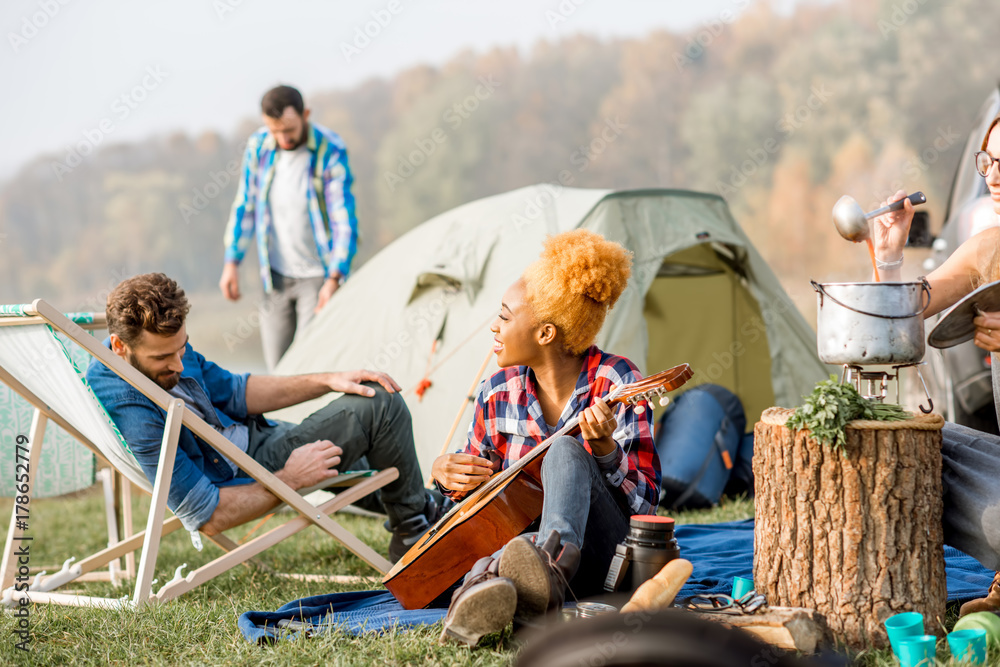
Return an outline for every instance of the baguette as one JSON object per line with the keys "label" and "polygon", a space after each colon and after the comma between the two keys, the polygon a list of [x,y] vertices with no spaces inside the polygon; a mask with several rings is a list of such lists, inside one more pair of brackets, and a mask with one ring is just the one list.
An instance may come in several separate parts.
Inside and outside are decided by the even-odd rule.
{"label": "baguette", "polygon": [[652,578],[639,586],[628,603],[622,607],[621,612],[625,613],[639,611],[654,611],[666,608],[672,605],[676,595],[690,577],[693,569],[692,564],[686,559],[678,558],[670,561]]}

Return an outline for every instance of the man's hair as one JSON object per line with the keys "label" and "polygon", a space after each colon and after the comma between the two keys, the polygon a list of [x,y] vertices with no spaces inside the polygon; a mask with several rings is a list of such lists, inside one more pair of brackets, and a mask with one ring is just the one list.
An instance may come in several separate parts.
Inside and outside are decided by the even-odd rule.
{"label": "man's hair", "polygon": [[304,110],[304,102],[301,93],[296,89],[290,86],[282,85],[271,89],[263,97],[261,103],[262,112],[269,117],[277,119],[281,117],[285,109],[290,106],[301,116]]}
{"label": "man's hair", "polygon": [[127,346],[133,346],[143,331],[162,336],[175,335],[184,324],[190,306],[184,292],[174,280],[161,273],[149,273],[132,277],[120,283],[109,295],[106,310],[109,333],[116,334]]}

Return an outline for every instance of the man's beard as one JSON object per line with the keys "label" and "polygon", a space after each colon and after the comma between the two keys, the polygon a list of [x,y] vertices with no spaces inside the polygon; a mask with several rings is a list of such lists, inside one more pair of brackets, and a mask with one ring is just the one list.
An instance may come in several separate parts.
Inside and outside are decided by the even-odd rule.
{"label": "man's beard", "polygon": [[126,352],[126,360],[129,364],[163,389],[168,391],[174,388],[179,382],[180,374],[175,372],[163,373],[158,376],[154,376],[153,372],[141,365],[131,352]]}
{"label": "man's beard", "polygon": [[300,136],[291,148],[282,150],[294,150],[300,147],[306,143],[308,138],[309,124],[304,122],[302,126],[302,130]]}

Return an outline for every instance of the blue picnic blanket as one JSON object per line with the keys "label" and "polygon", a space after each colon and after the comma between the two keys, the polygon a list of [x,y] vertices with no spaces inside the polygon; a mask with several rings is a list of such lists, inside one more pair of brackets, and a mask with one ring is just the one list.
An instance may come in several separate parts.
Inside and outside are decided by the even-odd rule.
{"label": "blue picnic blanket", "polygon": [[[353,634],[435,623],[444,618],[446,608],[405,610],[388,591],[376,590],[314,596],[290,602],[273,612],[248,611],[240,616],[237,626],[248,641],[267,643],[280,637],[293,638],[302,634],[279,630],[276,626],[280,619],[297,619],[325,628],[332,627]],[[681,549],[681,555],[693,563],[693,575],[679,593],[678,599],[710,593],[730,593],[734,576],[752,578],[753,543],[753,519],[742,521],[703,525],[684,525],[676,527],[675,534]],[[946,546],[945,555],[948,601],[961,601],[983,596],[995,575],[972,558],[957,550]]]}

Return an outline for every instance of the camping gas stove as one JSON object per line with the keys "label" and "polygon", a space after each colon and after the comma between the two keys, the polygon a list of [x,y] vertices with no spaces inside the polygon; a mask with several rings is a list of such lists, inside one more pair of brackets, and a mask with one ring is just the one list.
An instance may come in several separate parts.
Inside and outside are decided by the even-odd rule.
{"label": "camping gas stove", "polygon": [[[888,396],[890,381],[895,381],[897,404],[899,400],[899,371],[905,368],[915,368],[929,407],[918,406],[925,414],[933,411],[933,403],[920,370],[925,349],[923,314],[930,302],[930,285],[923,279],[915,282],[831,283],[811,283],[817,294],[817,347],[820,359],[826,364],[843,364],[842,382],[852,384],[863,397],[881,402]],[[891,371],[870,371],[862,367],[889,366]]]}
{"label": "camping gas stove", "polygon": [[888,395],[890,382],[895,382],[896,403],[900,403],[899,392],[900,369],[911,368],[915,369],[926,397],[928,407],[918,406],[925,415],[933,411],[933,403],[919,367],[926,363],[921,361],[896,365],[891,366],[891,372],[882,370],[877,371],[865,370],[862,366],[854,364],[844,364],[841,382],[845,384],[850,384],[866,399],[883,402]]}

